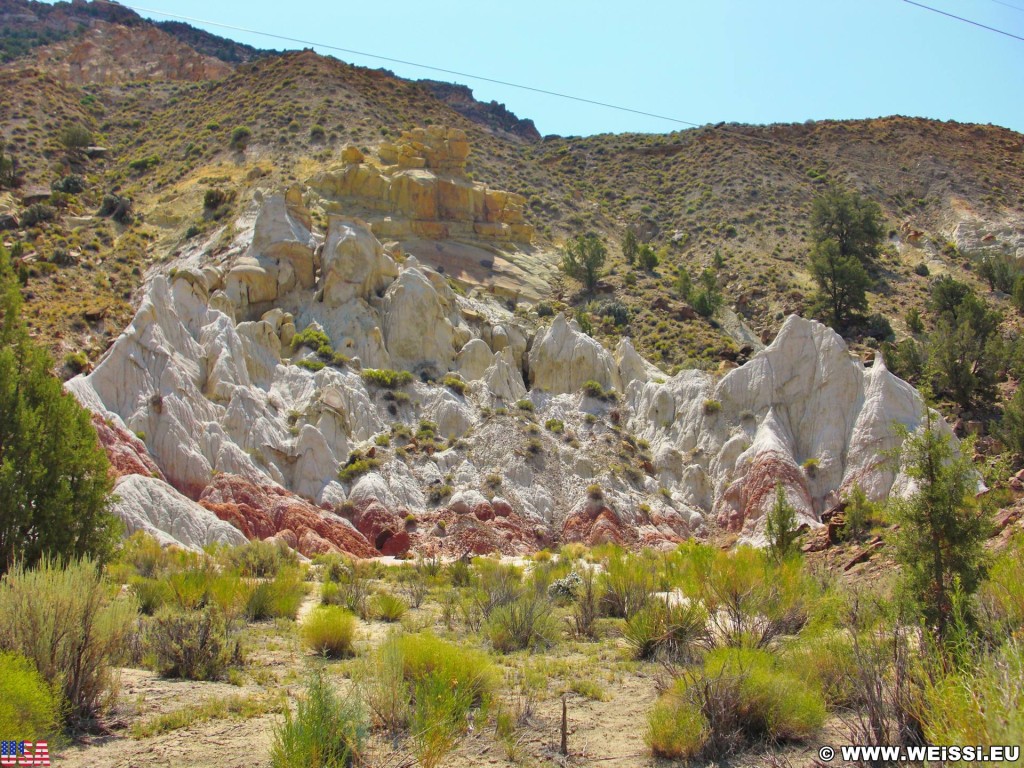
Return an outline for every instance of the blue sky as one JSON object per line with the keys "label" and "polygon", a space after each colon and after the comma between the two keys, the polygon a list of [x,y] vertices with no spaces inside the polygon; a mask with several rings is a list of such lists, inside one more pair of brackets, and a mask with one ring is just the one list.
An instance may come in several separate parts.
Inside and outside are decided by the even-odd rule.
{"label": "blue sky", "polygon": [[[996,124],[1024,132],[1024,43],[894,0],[636,0],[626,3],[574,0],[427,3],[420,0],[389,0],[385,3],[300,0],[265,2],[251,0],[126,0],[125,4],[244,27],[510,81],[665,115],[698,124],[720,122],[764,123],[871,117],[896,114]],[[459,77],[440,75],[412,67],[318,49],[360,65],[387,67],[403,77],[455,80],[472,87],[478,99],[501,101],[520,116],[534,119],[540,132],[573,135],[628,131],[666,132],[685,126]],[[1024,0],[920,0],[926,4],[1024,37]],[[212,32],[265,48],[299,47],[259,36],[196,23]]]}

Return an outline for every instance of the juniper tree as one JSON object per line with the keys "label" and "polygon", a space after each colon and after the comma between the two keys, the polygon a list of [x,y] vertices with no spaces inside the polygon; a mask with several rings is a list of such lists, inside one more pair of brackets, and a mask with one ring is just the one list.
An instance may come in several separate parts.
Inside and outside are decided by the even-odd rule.
{"label": "juniper tree", "polygon": [[594,293],[600,274],[600,269],[604,265],[607,255],[607,249],[603,241],[594,232],[576,237],[567,244],[563,256],[562,268],[567,275],[576,279],[583,283],[588,293]]}
{"label": "juniper tree", "polygon": [[16,559],[29,567],[45,556],[60,558],[102,557],[110,552],[120,526],[107,510],[112,486],[106,454],[99,444],[88,413],[51,373],[51,357],[31,341],[20,316],[22,298],[7,252],[0,248],[0,573],[5,572]]}
{"label": "juniper tree", "polygon": [[956,450],[948,436],[940,432],[930,409],[924,429],[911,435],[902,426],[898,430],[904,439],[900,454],[901,469],[917,484],[917,490],[909,498],[893,503],[892,518],[900,526],[893,538],[896,561],[900,564],[902,585],[928,625],[942,639],[949,629],[957,593],[968,597],[976,592],[986,573],[984,546],[989,527],[974,498],[978,476],[971,462],[969,449]]}

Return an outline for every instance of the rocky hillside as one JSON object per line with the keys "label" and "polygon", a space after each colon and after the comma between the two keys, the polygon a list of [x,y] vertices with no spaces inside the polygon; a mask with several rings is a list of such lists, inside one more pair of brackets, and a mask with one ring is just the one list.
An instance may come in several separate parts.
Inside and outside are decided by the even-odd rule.
{"label": "rocky hillside", "polygon": [[[902,319],[909,308],[923,309],[930,277],[917,274],[925,264],[931,276],[949,272],[984,288],[963,264],[981,246],[1015,252],[1024,241],[1021,136],[1005,129],[901,118],[761,127],[720,125],[669,134],[537,139],[524,122],[493,105],[478,104],[461,89],[401,80],[384,71],[363,69],[303,51],[237,65],[225,78],[190,81],[167,79],[173,71],[189,78],[209,61],[197,52],[189,65],[167,59],[130,86],[107,82],[74,85],[63,62],[50,67],[31,54],[6,66],[4,88],[27,96],[0,104],[2,133],[23,174],[23,184],[0,198],[0,214],[18,214],[52,183],[72,172],[84,176],[84,191],[58,199],[60,217],[13,230],[6,241],[26,243],[31,269],[30,323],[63,355],[84,348],[95,359],[117,331],[82,317],[82,308],[61,296],[60,280],[95,282],[95,304],[118,328],[130,319],[128,304],[148,264],[174,256],[196,231],[207,232],[214,222],[202,202],[209,187],[229,188],[241,201],[259,181],[288,186],[338,167],[344,146],[354,146],[368,158],[412,128],[444,125],[464,132],[473,150],[464,166],[466,179],[524,197],[523,221],[534,230],[525,270],[540,270],[557,309],[584,301],[573,285],[549,279],[565,238],[593,228],[613,244],[603,291],[625,307],[627,324],[595,323],[595,335],[610,347],[629,334],[643,353],[670,373],[682,366],[713,367],[774,336],[787,314],[806,311],[813,288],[806,267],[808,211],[813,197],[832,182],[863,192],[881,204],[889,231],[869,309],[888,318],[899,336],[907,332]],[[690,310],[664,298],[681,266],[695,276],[717,256],[723,266],[719,280],[733,313],[716,324],[694,317]],[[627,269],[616,246],[629,227],[661,252],[661,264],[652,272]],[[69,157],[58,138],[67,124],[83,125],[107,152],[96,158]],[[95,217],[107,193],[132,199],[135,221],[126,228]],[[56,272],[44,264],[61,251],[76,253],[86,272],[71,264]],[[251,131],[244,153],[231,145],[235,128]],[[109,62],[95,69],[99,81],[118,68]],[[459,248],[459,237],[448,237],[445,248]],[[236,213],[229,199],[218,213]]]}
{"label": "rocky hillside", "polygon": [[252,60],[265,53],[249,46],[219,37],[179,22],[152,22],[141,17],[133,10],[112,2],[86,2],[82,0],[67,2],[45,3],[32,0],[0,0],[0,61],[5,62],[22,56],[38,47],[84,35],[97,23],[108,23],[138,30],[161,29],[201,54],[229,62],[243,62]]}
{"label": "rocky hillside", "polygon": [[338,550],[358,555],[487,552],[521,554],[565,542],[669,545],[717,529],[759,540],[766,511],[781,486],[803,522],[812,526],[856,484],[878,499],[907,487],[879,457],[899,443],[893,424],[915,429],[926,412],[919,394],[876,362],[870,369],[851,356],[840,338],[821,324],[791,316],[769,348],[724,377],[689,369],[667,379],[624,338],[611,353],[561,314],[543,321],[535,312],[511,312],[482,286],[461,297],[442,275],[393,246],[385,249],[364,220],[331,214],[325,231],[315,227],[309,208],[317,194],[294,187],[285,194],[260,193],[244,204],[231,244],[222,254],[211,250],[217,234],[178,258],[171,272],[154,277],[135,319],[90,374],[70,380],[68,388],[96,413],[99,431],[119,473],[116,509],[129,526],[190,547],[250,537],[281,539],[307,555]]}
{"label": "rocky hillside", "polygon": [[[801,316],[811,304],[809,212],[813,198],[831,185],[857,191],[880,205],[887,235],[873,271],[868,310],[907,338],[907,312],[925,311],[933,278],[947,273],[974,286],[990,305],[1007,309],[999,332],[1009,344],[1021,330],[1017,311],[976,275],[979,255],[1024,255],[1024,136],[1002,128],[903,118],[765,126],[716,125],[662,135],[546,136],[499,104],[480,104],[464,86],[407,80],[305,51],[268,56],[183,25],[155,25],[111,3],[0,1],[5,57],[0,84],[17,97],[0,101],[3,154],[0,224],[25,286],[27,321],[55,352],[72,390],[97,413],[96,424],[121,475],[119,511],[128,522],[189,545],[277,535],[307,553],[333,548],[358,553],[476,549],[521,552],[559,541],[669,542],[713,529],[756,539],[777,478],[809,526],[855,483],[879,497],[904,486],[878,459],[893,444],[892,421],[916,426],[924,408],[912,387],[891,375],[875,352],[878,334],[857,327],[846,340]],[[565,240],[591,230],[605,239],[611,253],[593,297],[558,272]],[[712,264],[727,305],[704,319],[673,292],[679,269],[695,276]],[[646,270],[627,265],[619,245],[629,230],[658,253],[658,265]]]}

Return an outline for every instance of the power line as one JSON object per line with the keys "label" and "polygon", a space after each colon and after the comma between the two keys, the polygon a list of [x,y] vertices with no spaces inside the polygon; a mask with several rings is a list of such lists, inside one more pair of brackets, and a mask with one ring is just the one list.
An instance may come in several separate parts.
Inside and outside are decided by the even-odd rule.
{"label": "power line", "polygon": [[[476,80],[624,112],[666,121],[699,129],[701,124],[682,119],[541,88],[406,60],[282,35],[194,17],[187,16],[111,0],[93,0],[97,2],[195,24],[201,24],[311,47],[325,49],[392,63],[405,65],[458,77]],[[809,154],[809,148],[766,137],[751,134],[725,127],[718,127],[719,132],[787,150],[800,150]],[[863,168],[901,174],[910,177],[915,174],[888,165],[861,160],[852,159],[851,162]]]}
{"label": "power line", "polygon": [[929,6],[910,0],[902,0],[903,2],[950,18],[990,31],[1024,42],[1024,37],[993,27],[985,25],[975,21]]}
{"label": "power line", "polygon": [[[312,41],[182,15],[172,14],[164,11],[105,0],[96,0],[105,4],[114,5],[136,11],[154,14],[168,18],[227,29],[248,34],[258,35],[286,42],[335,51],[392,63],[415,67],[458,77],[471,79],[565,99],[671,122],[691,127],[700,127],[701,124],[673,117],[608,103],[536,87],[440,67]],[[758,137],[749,137],[764,141],[771,141]]]}
{"label": "power line", "polygon": [[1019,6],[1005,1],[1006,0],[989,0],[992,2],[1005,7],[1017,10],[1017,11],[1024,12],[1024,7]]}

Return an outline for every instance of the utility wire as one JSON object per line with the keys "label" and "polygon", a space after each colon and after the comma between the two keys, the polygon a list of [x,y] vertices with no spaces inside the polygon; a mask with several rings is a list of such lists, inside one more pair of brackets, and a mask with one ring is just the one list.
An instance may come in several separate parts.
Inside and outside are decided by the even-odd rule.
{"label": "utility wire", "polygon": [[1024,13],[1024,7],[1019,6],[1005,1],[1006,0],[989,0],[992,2]]}
{"label": "utility wire", "polygon": [[[168,12],[111,0],[93,0],[96,2],[195,24],[201,24],[312,47],[325,49],[408,66],[541,94],[666,121],[699,129],[701,124],[678,118],[526,85],[396,58],[282,35]],[[799,150],[809,154],[809,148],[720,126],[718,132],[774,146],[786,150]],[[851,159],[850,162],[863,168],[914,176],[910,171],[894,168],[890,165],[861,160]]]}
{"label": "utility wire", "polygon": [[[154,14],[168,18],[194,23],[214,26],[248,34],[258,35],[291,43],[330,50],[402,65],[410,66],[463,78],[467,78],[616,110],[667,121],[691,127],[700,127],[701,124],[677,118],[540,88],[440,67],[312,41],[182,15],[178,15],[159,10],[105,0],[95,0],[105,4],[114,5],[136,11]],[[770,140],[751,136],[765,142]]]}
{"label": "utility wire", "polygon": [[959,21],[965,23],[1015,39],[1024,43],[1024,37],[993,27],[985,25],[975,21],[911,0],[902,0],[902,2],[954,19]]}

